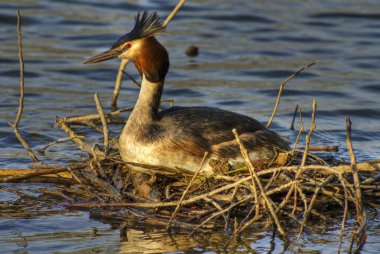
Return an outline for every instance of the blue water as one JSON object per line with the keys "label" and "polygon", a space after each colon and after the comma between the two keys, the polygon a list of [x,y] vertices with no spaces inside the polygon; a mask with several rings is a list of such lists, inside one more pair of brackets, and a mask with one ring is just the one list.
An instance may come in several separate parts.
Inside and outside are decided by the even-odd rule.
{"label": "blue water", "polygon": [[[358,161],[380,158],[380,5],[376,0],[316,1],[261,1],[191,0],[184,6],[168,27],[168,35],[158,38],[170,52],[171,68],[167,78],[164,94],[164,99],[174,99],[176,105],[200,105],[218,107],[253,116],[263,122],[267,121],[272,110],[280,83],[300,67],[319,58],[321,63],[307,70],[286,85],[273,129],[294,141],[299,124],[296,120],[296,131],[289,130],[295,104],[301,105],[306,131],[310,125],[311,102],[317,98],[317,129],[312,138],[312,145],[338,145],[340,151],[331,155],[348,160],[345,142],[345,117],[349,115],[353,123],[352,139]],[[134,16],[138,10],[156,10],[163,18],[169,13],[177,1],[123,1],[77,0],[63,1],[23,0],[15,2],[0,0],[0,168],[27,168],[31,162],[7,123],[14,120],[17,111],[19,91],[19,68],[17,56],[16,9],[20,9],[23,17],[22,25],[25,66],[25,108],[20,129],[35,151],[59,137],[67,137],[54,125],[55,117],[96,113],[93,93],[98,92],[105,108],[109,110],[119,60],[88,66],[81,64],[85,59],[109,47],[118,38],[132,28]],[[218,251],[223,237],[216,235],[214,239],[196,239],[188,240],[187,236],[178,235],[177,244],[162,231],[133,231],[134,241],[120,243],[118,230],[89,218],[87,212],[72,212],[53,205],[50,209],[41,205],[41,210],[58,210],[57,213],[34,213],[28,218],[10,218],[11,214],[1,213],[0,222],[1,245],[6,252],[24,251],[31,253],[53,252],[70,253],[107,252],[154,249],[162,251],[164,244],[174,247],[168,250]],[[321,225],[320,230],[307,234],[291,245],[288,252],[298,252],[302,249],[314,253],[336,251],[340,223],[333,225]],[[247,233],[235,251],[269,252],[275,242],[275,253],[281,252],[284,244],[280,239],[271,240],[271,232],[263,231]],[[83,154],[72,144],[64,143],[51,148],[42,159],[47,162],[63,163],[82,158]],[[362,252],[373,253],[380,249],[378,242],[379,222],[376,218],[370,221],[368,241]],[[139,89],[126,79],[118,102],[120,107],[134,104]],[[184,53],[188,45],[197,45],[200,51],[198,58],[190,58]],[[13,200],[17,197],[0,191],[0,201]],[[137,71],[129,64],[127,71],[138,79]],[[38,190],[42,186],[24,185],[24,189]],[[100,234],[92,239],[94,226]],[[27,246],[22,243],[26,236]]]}

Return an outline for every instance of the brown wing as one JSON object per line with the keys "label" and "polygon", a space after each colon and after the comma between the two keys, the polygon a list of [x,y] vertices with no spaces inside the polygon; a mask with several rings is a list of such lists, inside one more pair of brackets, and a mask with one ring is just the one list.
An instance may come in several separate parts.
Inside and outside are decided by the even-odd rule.
{"label": "brown wing", "polygon": [[[263,129],[252,133],[245,133],[239,136],[239,138],[247,150],[254,153],[254,160],[271,159],[275,154],[275,150],[276,148],[284,150],[288,150],[289,148],[287,142],[275,133],[267,129]],[[215,154],[222,158],[227,158],[236,159],[241,154],[239,145],[235,139],[233,140],[213,145],[211,148],[213,154]]]}
{"label": "brown wing", "polygon": [[233,127],[237,129],[238,133],[254,132],[265,128],[259,122],[251,117],[215,108],[201,107],[189,107],[185,108],[179,107],[174,107],[159,114],[161,124],[166,128],[170,128],[170,133],[174,133],[179,138],[196,142],[202,147],[210,147],[213,145],[232,140],[235,138],[232,132]]}

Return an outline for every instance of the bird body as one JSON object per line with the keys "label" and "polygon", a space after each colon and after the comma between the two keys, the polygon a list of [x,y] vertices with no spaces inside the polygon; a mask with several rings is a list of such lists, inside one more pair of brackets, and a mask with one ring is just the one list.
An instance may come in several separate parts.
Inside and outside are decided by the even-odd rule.
{"label": "bird body", "polygon": [[[169,58],[166,49],[155,39],[154,35],[162,33],[164,29],[156,14],[145,12],[141,15],[137,14],[135,26],[130,33],[122,37],[107,51],[89,59],[86,63],[94,63],[118,57],[132,60],[142,77],[140,93],[135,106],[120,136],[119,146],[121,158],[127,162],[152,165],[159,167],[181,168],[194,172],[198,169],[206,151],[209,155],[202,167],[202,172],[206,174],[213,174],[213,168],[208,161],[213,160],[227,159],[231,165],[242,160],[239,146],[231,130],[236,129],[242,142],[248,150],[252,160],[272,159],[276,153],[275,149],[289,150],[287,142],[280,136],[264,127],[256,120],[250,117],[221,109],[204,107],[174,107],[160,112],[158,111],[164,83],[165,77],[169,68]],[[135,165],[134,169],[141,169]]]}

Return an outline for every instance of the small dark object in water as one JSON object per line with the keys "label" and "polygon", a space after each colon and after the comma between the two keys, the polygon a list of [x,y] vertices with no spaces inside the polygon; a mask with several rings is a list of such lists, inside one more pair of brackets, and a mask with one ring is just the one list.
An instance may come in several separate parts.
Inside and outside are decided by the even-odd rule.
{"label": "small dark object in water", "polygon": [[191,45],[186,49],[186,51],[185,52],[187,56],[191,57],[195,57],[198,56],[199,52],[199,48],[197,46]]}

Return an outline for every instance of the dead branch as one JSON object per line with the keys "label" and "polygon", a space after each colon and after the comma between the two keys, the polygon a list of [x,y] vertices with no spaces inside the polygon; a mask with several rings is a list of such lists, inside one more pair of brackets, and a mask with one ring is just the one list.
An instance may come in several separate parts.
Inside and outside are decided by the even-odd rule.
{"label": "dead branch", "polygon": [[18,45],[18,54],[20,69],[20,91],[19,106],[18,111],[14,125],[15,129],[16,127],[17,129],[22,116],[24,105],[24,65],[23,56],[22,43],[21,22],[21,17],[19,9],[17,12],[17,25]]}
{"label": "dead branch", "polygon": [[296,150],[297,145],[299,141],[299,139],[304,129],[304,127],[302,117],[302,113],[301,108],[299,105],[298,109],[300,121],[300,128],[298,134],[296,138],[296,140],[293,146],[292,154],[294,155],[294,154]]}
{"label": "dead branch", "polygon": [[[32,169],[30,169],[26,168],[22,169],[4,168],[5,169],[0,169],[0,179],[4,177],[10,177],[14,176],[23,175],[36,172],[40,172],[42,170],[46,170],[50,168]],[[71,179],[71,174],[67,172],[63,171],[63,172],[45,175],[43,176],[50,177],[57,177]],[[53,167],[49,169],[56,169],[56,167]]]}
{"label": "dead branch", "polygon": [[23,138],[19,130],[18,126],[22,116],[24,105],[24,65],[22,47],[22,43],[21,22],[21,18],[20,11],[17,11],[17,24],[18,44],[18,48],[19,54],[18,54],[20,66],[20,94],[18,112],[16,118],[15,123],[9,123],[11,127],[12,127],[14,131],[16,136],[27,152],[30,157],[36,162],[40,161],[39,160],[35,153],[33,151],[30,147],[26,140]]}
{"label": "dead branch", "polygon": [[312,121],[310,130],[306,137],[306,141],[304,153],[302,159],[301,167],[305,166],[306,161],[308,154],[311,137],[312,134],[316,127],[315,120],[315,116],[317,105],[315,98],[313,101],[312,108]]}
{"label": "dead branch", "polygon": [[201,171],[205,161],[208,155],[208,152],[205,152],[204,156],[197,171],[195,173],[189,183],[182,195],[170,219],[168,224],[167,229],[169,229],[172,222],[175,218],[175,217],[181,206],[181,204],[183,200],[193,183],[200,171]]}
{"label": "dead branch", "polygon": [[281,225],[278,218],[272,205],[272,201],[268,198],[262,185],[261,181],[256,172],[253,165],[248,153],[246,149],[240,140],[237,132],[236,129],[232,129],[235,136],[235,138],[239,144],[241,152],[247,164],[247,165],[254,177],[262,195],[271,214],[278,230],[281,235],[285,238],[286,238],[286,234]]}
{"label": "dead branch", "polygon": [[288,82],[299,74],[306,69],[320,62],[321,61],[317,60],[304,66],[298,70],[293,74],[286,79],[286,80],[281,83],[278,94],[276,102],[270,118],[266,126],[266,128],[269,128],[277,111],[281,98],[282,92],[284,87]]}
{"label": "dead branch", "polygon": [[294,125],[298,110],[299,105],[297,104],[295,107],[295,108],[291,124],[290,129],[290,130],[294,130]]}
{"label": "dead branch", "polygon": [[94,96],[98,113],[99,113],[103,128],[104,146],[104,150],[105,156],[107,156],[109,151],[109,142],[108,131],[108,127],[105,115],[103,110],[102,105],[100,101],[97,93],[95,93]]}
{"label": "dead branch", "polygon": [[[75,133],[75,131],[68,126],[62,118],[56,117],[56,122],[61,129],[66,132],[79,147],[82,150],[86,152],[90,155],[93,153],[92,148],[91,146],[85,143],[82,139],[78,138],[79,135]],[[99,158],[105,158],[105,153],[101,151],[97,150],[96,149],[96,153]]]}
{"label": "dead branch", "polygon": [[74,137],[70,137],[57,139],[56,141],[51,142],[44,147],[37,151],[41,154],[44,155],[47,149],[52,146],[57,144],[58,143],[69,141],[73,141],[71,140],[74,138],[84,139],[84,136],[76,136]]}
{"label": "dead branch", "polygon": [[353,233],[353,235],[350,246],[349,252],[351,252],[353,246],[353,242],[357,239],[359,243],[359,245],[362,238],[365,233],[364,231],[367,223],[366,220],[366,211],[363,205],[362,194],[360,186],[360,180],[357,169],[356,164],[356,157],[354,153],[351,138],[351,122],[350,117],[346,117],[347,140],[347,144],[350,156],[351,162],[351,167],[353,178],[354,184],[354,188],[356,212],[356,216],[357,226]]}
{"label": "dead branch", "polygon": [[[86,123],[87,121],[94,120],[100,120],[100,115],[98,114],[90,114],[92,115],[79,116],[67,117],[61,120],[68,124],[77,123]],[[113,111],[105,115],[108,118],[119,115],[123,112],[128,111],[132,111],[134,107],[135,106],[130,106],[125,108],[116,110],[117,111]]]}
{"label": "dead branch", "polygon": [[5,182],[14,182],[34,177],[39,176],[54,174],[71,170],[75,170],[84,168],[86,166],[83,164],[78,164],[80,165],[76,165],[52,169],[45,170],[47,169],[33,171],[28,173],[17,175],[6,177],[0,178],[0,182],[4,183]]}

